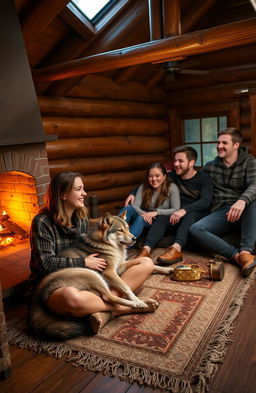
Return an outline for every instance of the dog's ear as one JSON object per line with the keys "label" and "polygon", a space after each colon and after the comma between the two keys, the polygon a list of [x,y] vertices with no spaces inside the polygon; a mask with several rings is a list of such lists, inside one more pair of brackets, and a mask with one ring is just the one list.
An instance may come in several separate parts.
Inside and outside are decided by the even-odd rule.
{"label": "dog's ear", "polygon": [[103,217],[101,222],[103,229],[105,229],[109,226],[112,225],[113,221],[113,216],[109,213],[107,212]]}
{"label": "dog's ear", "polygon": [[125,220],[126,220],[127,212],[127,210],[124,211],[124,212],[120,214],[120,217]]}

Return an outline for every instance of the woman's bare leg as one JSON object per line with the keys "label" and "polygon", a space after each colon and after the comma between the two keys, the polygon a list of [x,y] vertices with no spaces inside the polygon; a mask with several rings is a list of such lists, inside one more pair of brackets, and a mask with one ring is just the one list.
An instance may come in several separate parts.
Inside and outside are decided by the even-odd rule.
{"label": "woman's bare leg", "polygon": [[[48,300],[48,307],[53,312],[60,315],[71,315],[79,317],[102,311],[112,311],[114,315],[119,315],[131,312],[130,307],[104,302],[102,298],[92,292],[86,291],[80,291],[73,287],[62,287],[52,293]],[[136,291],[144,282],[153,270],[154,266],[152,260],[148,258],[138,258],[128,262],[128,268],[121,276],[122,278],[133,291]],[[122,296],[117,290],[113,289],[111,292],[119,296]]]}
{"label": "woman's bare leg", "polygon": [[[131,260],[127,262],[127,270],[120,276],[127,284],[131,288],[133,292],[136,292],[143,284],[148,277],[154,270],[154,263],[150,258],[144,257]],[[158,306],[157,302],[151,299],[144,302],[147,303],[148,307],[147,309],[134,309],[129,307],[125,307],[117,304],[111,312],[96,312],[90,315],[89,319],[91,327],[94,333],[97,334],[106,323],[113,317],[129,314],[135,312],[151,312],[155,311]],[[113,289],[111,292],[116,295],[122,296],[117,290]]]}

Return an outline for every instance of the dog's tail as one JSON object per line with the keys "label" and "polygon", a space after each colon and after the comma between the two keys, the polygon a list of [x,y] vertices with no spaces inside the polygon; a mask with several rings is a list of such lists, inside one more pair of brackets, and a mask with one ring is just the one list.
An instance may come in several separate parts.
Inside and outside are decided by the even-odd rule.
{"label": "dog's tail", "polygon": [[35,305],[30,312],[28,318],[28,327],[32,333],[46,339],[55,340],[65,340],[77,337],[91,332],[89,324],[87,317],[79,318],[67,318],[61,317],[61,319],[45,310],[39,305]]}

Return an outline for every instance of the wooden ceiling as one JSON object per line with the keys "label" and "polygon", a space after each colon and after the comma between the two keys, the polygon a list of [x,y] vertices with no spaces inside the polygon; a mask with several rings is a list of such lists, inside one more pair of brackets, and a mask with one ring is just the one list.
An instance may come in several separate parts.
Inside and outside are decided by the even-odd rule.
{"label": "wooden ceiling", "polygon": [[[256,63],[256,13],[252,0],[119,0],[114,9],[98,25],[92,26],[88,21],[85,25],[67,8],[68,0],[14,0],[19,17],[29,60],[37,92],[41,94],[55,94],[66,95],[86,74],[95,72],[97,66],[97,72],[109,76],[117,83],[122,83],[125,79],[144,83],[148,87],[158,84],[169,93],[181,89],[185,86],[207,85],[217,83],[222,78],[232,81],[254,78]],[[168,74],[162,70],[164,58],[173,60],[178,57],[177,70],[171,69]],[[113,51],[122,48],[127,48],[135,45],[139,47],[132,54],[132,61],[122,61],[131,58],[131,50]],[[150,53],[145,51],[143,43],[147,43]],[[207,29],[211,29],[212,35],[206,35]],[[118,54],[123,56],[121,61],[117,61]],[[105,67],[100,68],[100,63],[105,61]],[[196,75],[200,70],[206,72],[201,75]],[[77,60],[85,58],[79,66]],[[111,52],[106,55],[95,56],[106,52]],[[226,36],[232,32],[231,39]],[[183,73],[189,69],[191,74]],[[220,43],[216,37],[220,37]],[[74,69],[79,70],[75,74]],[[50,78],[50,74],[55,76]]]}

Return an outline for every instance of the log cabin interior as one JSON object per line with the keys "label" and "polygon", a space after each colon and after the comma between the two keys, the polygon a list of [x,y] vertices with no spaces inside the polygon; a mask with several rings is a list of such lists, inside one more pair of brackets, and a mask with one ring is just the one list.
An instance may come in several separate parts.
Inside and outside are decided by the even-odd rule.
{"label": "log cabin interior", "polygon": [[[233,126],[241,130],[244,144],[252,154],[256,155],[256,1],[251,0],[110,0],[95,16],[85,15],[78,6],[80,1],[54,0],[7,0],[0,3],[0,49],[1,53],[0,106],[0,223],[9,222],[9,226],[4,226],[5,232],[16,226],[18,240],[14,247],[3,245],[7,238],[0,235],[0,269],[6,317],[19,309],[16,295],[22,295],[29,268],[29,247],[28,236],[31,220],[43,203],[43,197],[52,175],[67,170],[80,172],[84,177],[85,186],[91,201],[96,196],[100,216],[105,212],[115,213],[121,208],[128,193],[143,180],[146,166],[155,161],[160,161],[171,167],[171,152],[176,145],[190,144],[199,152],[198,167],[215,156],[217,131],[222,127]],[[255,318],[248,323],[246,318],[255,311],[255,289],[252,289],[238,320],[233,344],[210,389],[209,393],[254,392],[255,388],[255,358],[247,353],[248,345],[256,348],[255,333]],[[58,392],[65,386],[68,392],[153,392],[153,389],[139,387],[135,384],[124,384],[117,379],[91,373],[89,379],[86,374],[65,365],[67,378],[58,384]],[[11,375],[1,383],[3,391],[22,392],[46,391],[50,386],[41,370],[29,387],[18,389],[24,373],[35,372],[32,364],[37,354],[29,355],[27,351],[11,347]],[[68,384],[68,376],[75,372],[79,381],[79,388]],[[58,364],[48,361],[53,373],[64,364],[60,359]],[[238,382],[233,380],[234,370],[242,375]],[[0,312],[4,319],[3,305]]]}

